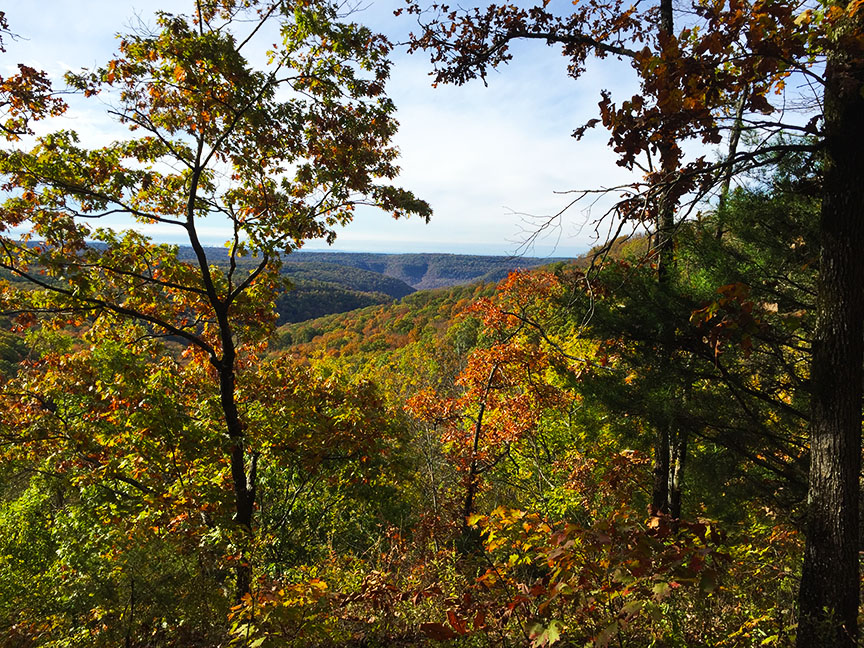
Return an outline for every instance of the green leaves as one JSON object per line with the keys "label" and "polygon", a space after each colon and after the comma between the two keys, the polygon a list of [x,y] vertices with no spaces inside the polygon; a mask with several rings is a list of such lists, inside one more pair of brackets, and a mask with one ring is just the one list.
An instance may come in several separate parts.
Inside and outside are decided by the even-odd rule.
{"label": "green leaves", "polygon": [[528,630],[532,648],[542,648],[553,645],[561,638],[562,622],[554,619],[546,623],[536,623]]}

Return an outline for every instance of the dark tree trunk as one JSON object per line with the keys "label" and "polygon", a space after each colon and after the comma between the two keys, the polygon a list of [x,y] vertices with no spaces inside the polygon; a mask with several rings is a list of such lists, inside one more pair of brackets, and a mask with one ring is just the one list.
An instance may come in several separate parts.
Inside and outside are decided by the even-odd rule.
{"label": "dark tree trunk", "polygon": [[[187,207],[186,227],[190,244],[197,258],[205,291],[216,318],[221,346],[221,357],[212,349],[210,361],[219,375],[220,403],[223,412],[227,434],[230,440],[230,468],[235,501],[235,511],[234,522],[250,541],[253,536],[253,514],[256,496],[256,481],[257,455],[253,455],[247,477],[245,434],[236,403],[235,369],[236,349],[229,313],[232,299],[230,295],[220,298],[213,279],[205,250],[198,236],[195,224],[195,212],[199,182],[204,169],[202,162],[204,140],[203,136],[198,139],[194,170],[191,176]],[[243,548],[235,569],[235,598],[237,602],[250,593],[252,572],[248,552]]]}
{"label": "dark tree trunk", "polygon": [[669,510],[668,506],[669,500],[670,442],[669,425],[663,425],[658,431],[655,441],[653,475],[652,500],[650,515],[668,514]]}
{"label": "dark tree trunk", "polygon": [[658,224],[656,238],[658,280],[662,287],[668,287],[672,280],[676,263],[674,243],[675,222],[674,218],[675,204],[664,199],[659,206]]}
{"label": "dark tree trunk", "polygon": [[823,196],[820,233],[821,245],[817,333],[814,340],[811,373],[812,395],[812,416],[810,430],[811,457],[806,529],[806,547],[799,597],[799,622],[797,644],[799,648],[853,647],[857,644],[859,595],[858,553],[859,547],[859,482],[861,445],[862,319],[864,315],[864,168],[864,63],[837,49],[828,56],[824,102],[826,141]]}
{"label": "dark tree trunk", "polygon": [[[675,143],[671,141],[672,136],[664,132],[661,124],[661,136],[661,140],[660,153],[662,180],[665,185],[659,199],[656,227],[656,243],[658,271],[658,282],[665,287],[670,282],[675,264],[674,241],[676,200],[672,198],[672,182],[678,170],[678,158],[673,152]],[[672,0],[660,0],[660,19],[659,30],[661,47],[665,46],[669,39],[673,37],[674,21]]]}
{"label": "dark tree trunk", "polygon": [[472,453],[467,480],[465,496],[462,515],[463,529],[468,530],[468,517],[474,513],[474,501],[476,496],[478,485],[479,466],[477,456],[482,427],[482,421],[485,411],[485,402],[480,404],[477,418],[475,423]]}
{"label": "dark tree trunk", "polygon": [[668,489],[668,512],[671,518],[676,519],[680,519],[681,515],[682,497],[682,489],[687,452],[688,435],[685,430],[679,429],[670,448],[669,486]]}
{"label": "dark tree trunk", "polygon": [[[661,291],[668,290],[674,277],[674,269],[676,264],[674,242],[676,202],[671,198],[671,186],[667,186],[659,200],[656,226],[655,247],[657,258],[658,281]],[[655,438],[651,515],[669,514],[670,459],[670,443],[671,425],[662,423]],[[671,0],[660,0],[660,22],[659,26],[661,47],[673,35],[674,20]],[[670,183],[677,170],[677,159],[668,148],[664,151],[661,147],[661,166],[664,183]],[[664,320],[660,343],[670,349],[674,335],[674,324]]]}
{"label": "dark tree trunk", "polygon": [[674,519],[679,519],[681,514],[682,492],[683,477],[686,460],[688,437],[686,431],[676,428],[671,423],[662,427],[658,432],[655,441],[655,449],[652,492],[651,515],[668,515]]}
{"label": "dark tree trunk", "polygon": [[[251,464],[247,475],[245,440],[242,424],[239,417],[235,396],[235,378],[233,368],[233,349],[224,355],[219,367],[220,383],[220,397],[228,434],[231,440],[230,455],[230,467],[235,500],[235,512],[234,521],[241,531],[251,537],[253,529],[253,514],[256,496],[256,478],[257,456],[252,455]],[[236,573],[235,597],[238,601],[251,591],[251,566],[248,562],[248,555],[244,552],[241,556],[235,569]]]}
{"label": "dark tree trunk", "polygon": [[486,407],[486,402],[494,380],[499,365],[495,364],[491,370],[485,386],[483,395],[475,422],[472,443],[472,451],[462,515],[461,538],[460,546],[463,551],[467,552],[474,551],[479,545],[479,535],[469,526],[468,519],[474,512],[475,500],[479,484],[480,467],[478,461],[479,446],[482,434],[483,419]]}

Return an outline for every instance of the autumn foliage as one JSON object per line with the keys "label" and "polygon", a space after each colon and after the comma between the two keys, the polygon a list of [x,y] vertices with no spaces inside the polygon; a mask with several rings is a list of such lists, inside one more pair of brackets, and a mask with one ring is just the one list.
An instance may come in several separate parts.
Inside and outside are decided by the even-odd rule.
{"label": "autumn foliage", "polygon": [[[837,207],[852,193],[838,164],[853,137],[861,99],[836,79],[861,80],[861,1],[805,8],[782,3],[697,2],[676,30],[669,1],[653,7],[591,0],[560,16],[547,4],[461,10],[408,3],[407,13],[422,21],[410,47],[430,53],[437,83],[466,83],[509,61],[515,40],[534,39],[561,46],[575,80],[594,56],[626,59],[641,87],[629,100],[602,94],[597,117],[574,133],[603,124],[620,164],[643,174],[622,192],[612,212],[649,230],[650,238],[617,238],[579,261],[512,273],[501,282],[414,293],[399,301],[276,328],[273,295],[286,284],[281,261],[310,239],[331,240],[361,205],[428,219],[430,206],[396,185],[395,108],[385,93],[391,43],[322,2],[196,2],[187,14],[158,13],[155,30],[122,36],[116,57],[97,69],[68,75],[69,90],[106,103],[130,137],[92,149],[72,131],[34,127],[68,109],[43,73],[24,66],[0,82],[3,183],[0,296],[0,643],[12,646],[569,646],[810,646],[854,643],[858,579],[841,565],[856,542],[859,452],[846,453],[845,474],[825,472],[833,440],[860,437],[860,393],[834,385],[826,357],[857,386],[861,364],[843,324],[858,306],[845,286],[853,265]],[[778,107],[789,85],[802,79],[825,81],[826,110],[803,124],[784,124]],[[720,160],[687,157],[688,141],[715,145],[734,129],[763,134]],[[230,234],[223,257],[201,244],[202,219],[220,219]],[[249,51],[272,22],[280,40],[255,68]],[[173,228],[189,247],[156,243],[142,231],[151,225]],[[120,231],[100,224],[118,212],[139,228]],[[832,427],[837,395],[851,424]],[[0,39],[11,37],[0,11]]]}

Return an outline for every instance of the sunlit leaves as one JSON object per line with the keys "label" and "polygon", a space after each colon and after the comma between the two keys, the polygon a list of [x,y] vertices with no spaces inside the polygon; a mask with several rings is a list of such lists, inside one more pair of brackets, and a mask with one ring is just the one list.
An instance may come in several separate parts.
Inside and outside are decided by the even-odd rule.
{"label": "sunlit leaves", "polygon": [[[0,76],[0,136],[11,142],[18,141],[22,135],[32,134],[31,122],[47,117],[60,115],[66,110],[66,104],[54,92],[46,73],[23,64],[18,64],[17,73],[7,77]],[[10,28],[4,11],[0,11],[0,55],[6,52],[3,38],[16,37]]]}

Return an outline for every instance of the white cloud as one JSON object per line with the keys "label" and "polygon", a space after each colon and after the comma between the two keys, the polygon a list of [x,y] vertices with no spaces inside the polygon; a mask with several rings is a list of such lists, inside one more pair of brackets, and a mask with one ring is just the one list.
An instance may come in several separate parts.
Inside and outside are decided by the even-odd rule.
{"label": "white cloud", "polygon": [[[429,226],[416,219],[398,223],[386,215],[360,211],[354,223],[339,235],[336,249],[468,251],[510,253],[524,237],[526,224],[520,213],[548,216],[560,210],[570,198],[554,191],[614,185],[630,177],[615,164],[603,131],[592,132],[580,143],[570,137],[572,130],[596,115],[601,87],[629,95],[625,79],[632,78],[626,65],[603,61],[577,82],[566,76],[566,64],[558,49],[535,43],[518,46],[514,63],[489,75],[489,88],[477,81],[462,87],[430,87],[428,58],[423,52],[411,57],[397,51],[389,91],[397,106],[401,128],[396,141],[402,153],[400,183],[431,203],[436,212]],[[114,34],[136,21],[136,14],[147,20],[159,6],[178,11],[177,2],[87,0],[56,2],[22,3],[6,11],[12,29],[30,39],[11,43],[1,67],[7,71],[12,62],[22,61],[46,69],[58,80],[68,68],[91,67],[106,60],[117,46]],[[89,101],[87,108],[54,122],[51,126],[76,129],[86,144],[98,146],[125,134],[117,125],[105,126],[103,106]],[[379,2],[355,17],[402,40],[412,26],[410,19],[392,17],[391,2]],[[576,233],[586,219],[579,207],[566,215],[557,254],[575,254],[590,245],[590,227]],[[210,244],[220,242],[219,230],[207,233]],[[554,241],[547,241],[546,247],[538,246],[537,254],[546,254]],[[591,214],[603,213],[600,205]]]}

